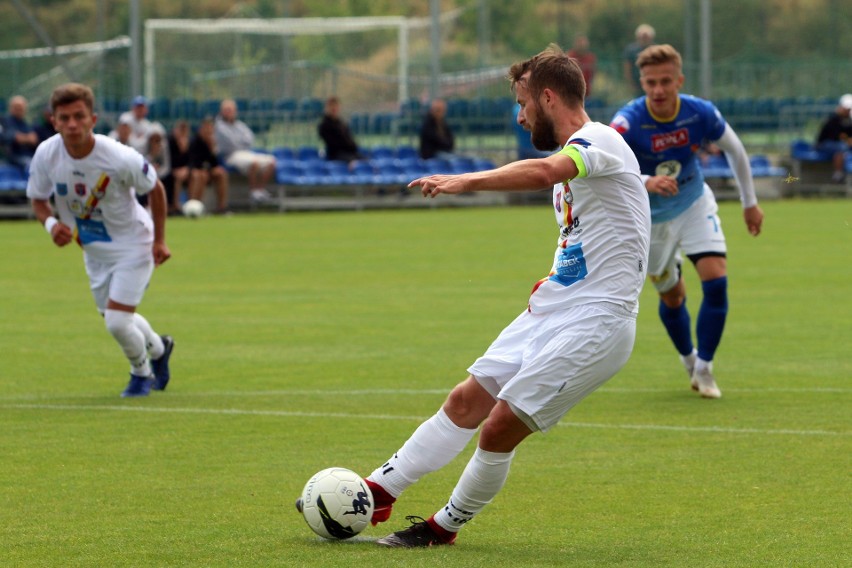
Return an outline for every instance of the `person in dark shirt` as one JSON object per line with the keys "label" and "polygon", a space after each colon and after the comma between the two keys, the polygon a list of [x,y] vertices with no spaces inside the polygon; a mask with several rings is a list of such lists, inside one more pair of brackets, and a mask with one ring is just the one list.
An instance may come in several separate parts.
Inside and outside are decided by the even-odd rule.
{"label": "person in dark shirt", "polygon": [[323,117],[318,126],[318,133],[325,145],[325,157],[329,160],[345,161],[350,162],[366,157],[361,153],[348,125],[340,117],[340,100],[333,96],[327,99]]}
{"label": "person in dark shirt", "polygon": [[180,197],[182,188],[189,188],[190,169],[189,164],[190,129],[188,121],[181,120],[175,123],[168,137],[168,146],[171,163],[171,170],[163,181],[167,193],[169,205],[169,214],[175,214],[180,211]]}
{"label": "person in dark shirt", "polygon": [[8,157],[9,161],[20,168],[24,173],[28,172],[36,148],[40,141],[32,125],[26,119],[28,107],[27,99],[22,96],[13,96],[9,102],[9,113],[5,121],[3,134],[8,145]]}
{"label": "person in dark shirt", "polygon": [[191,199],[203,201],[204,191],[208,184],[213,183],[215,187],[217,198],[216,214],[228,214],[228,175],[225,169],[218,161],[216,149],[214,120],[209,117],[202,120],[197,132],[189,147],[190,189],[189,194]]}
{"label": "person in dark shirt", "polygon": [[852,150],[852,119],[849,114],[852,110],[852,94],[845,94],[840,98],[836,110],[824,123],[817,137],[817,149],[832,153],[833,174],[832,181],[836,183],[843,183],[845,179],[845,152]]}
{"label": "person in dark shirt", "polygon": [[39,144],[57,133],[52,120],[52,110],[49,105],[43,108],[42,113],[42,122],[38,125],[33,128],[38,136]]}
{"label": "person in dark shirt", "polygon": [[431,102],[429,110],[425,116],[420,131],[420,155],[422,159],[439,158],[448,158],[453,157],[454,137],[451,129],[446,119],[447,105],[444,99],[436,99]]}

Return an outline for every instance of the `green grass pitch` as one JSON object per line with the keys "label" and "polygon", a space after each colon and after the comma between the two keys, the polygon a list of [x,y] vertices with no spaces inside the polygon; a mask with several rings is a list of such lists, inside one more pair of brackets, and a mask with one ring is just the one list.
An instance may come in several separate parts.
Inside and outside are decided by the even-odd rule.
{"label": "green grass pitch", "polygon": [[[549,207],[259,215],[169,221],[167,236],[174,258],[157,270],[140,310],[159,331],[176,337],[169,390],[138,400],[120,399],[129,368],[94,310],[78,249],[56,249],[36,222],[0,222],[3,251],[0,291],[0,566],[487,566],[658,567],[851,566],[852,486],[852,356],[852,200],[767,201],[763,236],[748,236],[737,203],[720,205],[729,246],[730,314],[714,367],[724,398],[706,401],[694,394],[659,321],[654,292],[645,286],[634,355],[624,370],[570,413],[550,434],[532,436],[519,448],[508,482],[495,501],[462,532],[455,546],[428,550],[384,550],[371,541],[405,525],[405,515],[427,516],[444,504],[474,445],[448,466],[415,484],[398,503],[391,521],[346,542],[326,542],[311,533],[292,505],[310,475],[328,466],[345,466],[365,474],[384,461],[422,420],[434,413],[467,366],[525,305],[531,285],[548,271],[557,234]],[[692,315],[699,305],[700,290],[691,266],[685,271]]]}

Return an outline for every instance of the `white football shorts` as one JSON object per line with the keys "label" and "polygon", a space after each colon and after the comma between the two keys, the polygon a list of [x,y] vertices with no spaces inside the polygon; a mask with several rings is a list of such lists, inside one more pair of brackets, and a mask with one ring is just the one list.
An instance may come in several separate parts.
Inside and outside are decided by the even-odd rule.
{"label": "white football shorts", "polygon": [[90,286],[98,310],[103,313],[106,309],[108,299],[130,306],[138,306],[141,302],[154,270],[154,261],[150,247],[140,248],[138,254],[129,254],[118,261],[108,262],[93,259],[88,255],[84,255],[86,271],[90,281]]}
{"label": "white football shorts", "polygon": [[557,424],[569,410],[619,371],[628,360],[635,340],[636,319],[634,314],[616,304],[601,302],[540,314],[523,313],[505,328],[484,354],[468,370],[491,395],[507,402],[522,421],[533,430],[545,432]]}
{"label": "white football shorts", "polygon": [[726,243],[718,213],[718,207],[711,189],[705,183],[704,194],[679,216],[669,221],[652,224],[649,254],[648,275],[656,290],[661,293],[672,289],[677,283],[679,279],[678,265],[682,262],[681,250],[685,256],[710,252],[719,253],[726,253]]}

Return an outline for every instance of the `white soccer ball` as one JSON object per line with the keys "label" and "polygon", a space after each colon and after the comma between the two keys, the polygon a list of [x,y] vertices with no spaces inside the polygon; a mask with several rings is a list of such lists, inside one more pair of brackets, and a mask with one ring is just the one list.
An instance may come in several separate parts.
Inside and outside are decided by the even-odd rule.
{"label": "white soccer ball", "polygon": [[190,199],[183,204],[182,211],[185,217],[196,218],[203,216],[205,209],[203,202],[199,200],[194,199]]}
{"label": "white soccer ball", "polygon": [[346,539],[357,535],[369,525],[374,507],[373,496],[365,481],[356,473],[346,468],[332,467],[321,471],[312,476],[305,486],[301,498],[297,503],[309,527],[318,535],[328,539]]}

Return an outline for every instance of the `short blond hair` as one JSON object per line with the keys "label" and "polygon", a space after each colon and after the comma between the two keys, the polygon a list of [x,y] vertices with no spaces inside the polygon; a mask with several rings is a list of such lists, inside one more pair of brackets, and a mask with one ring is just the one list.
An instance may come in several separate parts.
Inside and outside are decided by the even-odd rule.
{"label": "short blond hair", "polygon": [[682,67],[682,59],[680,54],[675,48],[668,44],[663,44],[659,45],[653,45],[648,47],[641,51],[637,57],[636,64],[641,70],[644,66],[653,65],[657,65],[671,62],[675,64],[679,71]]}

